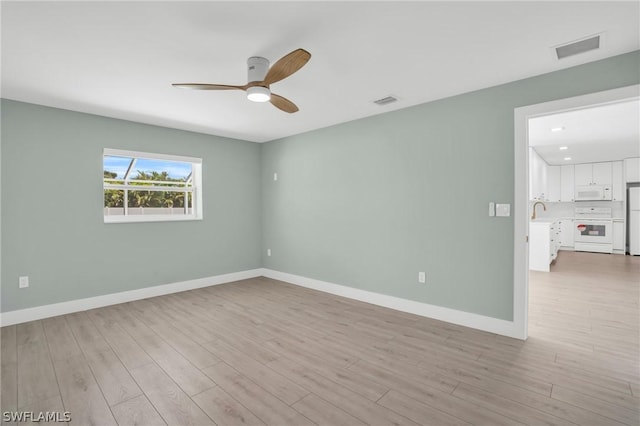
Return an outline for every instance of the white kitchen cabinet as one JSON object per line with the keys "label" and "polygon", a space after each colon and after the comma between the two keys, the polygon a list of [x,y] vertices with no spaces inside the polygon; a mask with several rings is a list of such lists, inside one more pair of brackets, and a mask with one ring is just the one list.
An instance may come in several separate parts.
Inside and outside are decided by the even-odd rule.
{"label": "white kitchen cabinet", "polygon": [[604,162],[602,163],[593,163],[579,164],[575,165],[575,186],[592,185],[611,185],[612,181],[612,162]]}
{"label": "white kitchen cabinet", "polygon": [[574,180],[575,186],[579,186],[588,185],[592,184],[593,180],[593,167],[591,163],[586,164],[575,164],[575,174]]}
{"label": "white kitchen cabinet", "polygon": [[561,201],[561,166],[547,166],[547,189],[545,193],[546,200],[552,202],[557,202]]}
{"label": "white kitchen cabinet", "polygon": [[623,161],[616,161],[612,163],[612,201],[624,201],[626,194],[626,185],[624,181],[623,170]]}
{"label": "white kitchen cabinet", "polygon": [[621,254],[625,254],[625,222],[622,220],[614,220],[613,225],[613,249],[614,253]]}
{"label": "white kitchen cabinet", "polygon": [[551,220],[540,219],[530,222],[529,239],[529,270],[550,271],[550,265],[557,257],[558,250],[560,246],[560,226],[558,220]]}
{"label": "white kitchen cabinet", "polygon": [[624,160],[624,165],[625,181],[628,183],[636,182],[640,182],[640,158],[629,158]]}
{"label": "white kitchen cabinet", "polygon": [[560,170],[561,196],[561,201],[566,202],[574,202],[574,195],[575,183],[574,179],[575,165],[563,165]]}
{"label": "white kitchen cabinet", "polygon": [[612,162],[603,162],[601,163],[593,163],[593,183],[597,185],[612,185]]}
{"label": "white kitchen cabinet", "polygon": [[574,219],[560,219],[560,243],[561,249],[568,249],[572,250],[574,247],[574,235],[575,231],[574,226]]}
{"label": "white kitchen cabinet", "polygon": [[546,200],[547,172],[548,165],[537,153],[533,148],[530,148],[530,163],[529,178],[530,189],[529,200]]}

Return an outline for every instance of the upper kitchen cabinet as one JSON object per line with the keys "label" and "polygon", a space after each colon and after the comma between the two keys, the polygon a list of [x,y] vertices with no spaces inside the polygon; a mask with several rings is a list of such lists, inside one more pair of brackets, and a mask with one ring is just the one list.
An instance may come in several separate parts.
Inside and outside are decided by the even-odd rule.
{"label": "upper kitchen cabinet", "polygon": [[575,172],[574,176],[575,182],[575,186],[592,185],[611,185],[612,181],[612,162],[604,162],[602,163],[595,163],[579,164],[575,165]]}
{"label": "upper kitchen cabinet", "polygon": [[588,185],[592,184],[593,178],[593,167],[591,163],[587,164],[579,164],[575,165],[574,174],[574,182],[575,186]]}
{"label": "upper kitchen cabinet", "polygon": [[625,181],[628,183],[636,182],[640,182],[640,158],[629,158],[624,160],[624,165]]}
{"label": "upper kitchen cabinet", "polygon": [[574,202],[574,190],[575,184],[574,179],[575,165],[562,165],[560,172],[560,181],[561,201],[566,202]]}
{"label": "upper kitchen cabinet", "polygon": [[561,166],[547,166],[547,188],[545,193],[547,201],[553,202],[557,202],[561,201]]}
{"label": "upper kitchen cabinet", "polygon": [[529,199],[532,200],[547,200],[547,170],[549,166],[547,164],[538,154],[534,149],[530,148],[529,152],[530,156],[529,185],[529,192],[530,190]]}
{"label": "upper kitchen cabinet", "polygon": [[626,185],[624,181],[623,168],[623,161],[614,161],[612,164],[612,201],[624,201],[626,193]]}
{"label": "upper kitchen cabinet", "polygon": [[612,185],[612,162],[604,162],[602,163],[593,163],[593,184],[602,185]]}

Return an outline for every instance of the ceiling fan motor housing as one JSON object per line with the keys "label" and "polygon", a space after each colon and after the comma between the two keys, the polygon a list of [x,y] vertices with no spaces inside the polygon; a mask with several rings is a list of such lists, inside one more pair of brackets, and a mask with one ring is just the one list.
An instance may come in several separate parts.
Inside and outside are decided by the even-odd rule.
{"label": "ceiling fan motor housing", "polygon": [[[247,60],[248,68],[248,80],[249,84],[253,82],[262,82],[264,79],[269,69],[269,62],[266,58],[260,57],[252,57]],[[270,100],[271,96],[269,88],[260,86],[253,86],[246,89],[248,99],[254,102],[266,102]]]}
{"label": "ceiling fan motor housing", "polygon": [[261,57],[251,57],[247,60],[248,70],[248,83],[259,81],[263,81],[269,69],[269,60],[265,58]]}

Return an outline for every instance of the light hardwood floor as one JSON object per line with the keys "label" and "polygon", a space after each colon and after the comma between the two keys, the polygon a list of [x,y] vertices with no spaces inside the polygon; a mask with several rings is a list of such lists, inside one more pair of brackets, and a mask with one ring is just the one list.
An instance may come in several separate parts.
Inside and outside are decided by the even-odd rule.
{"label": "light hardwood floor", "polygon": [[640,384],[638,343],[640,258],[582,253],[562,252],[551,273],[531,273],[530,340],[523,342],[357,302],[264,278],[253,279],[2,328],[2,411],[70,411],[73,425],[379,425],[639,425]]}

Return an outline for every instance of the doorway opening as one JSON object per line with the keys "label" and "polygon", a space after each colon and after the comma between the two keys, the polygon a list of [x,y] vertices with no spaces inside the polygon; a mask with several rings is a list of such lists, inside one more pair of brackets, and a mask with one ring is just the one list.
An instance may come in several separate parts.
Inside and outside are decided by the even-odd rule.
{"label": "doorway opening", "polygon": [[640,84],[626,87],[570,98],[517,108],[514,113],[515,137],[514,187],[515,191],[514,204],[514,325],[515,335],[523,340],[528,337],[529,303],[529,246],[531,213],[530,202],[530,136],[529,136],[531,120],[547,116],[631,101],[640,99]]}

